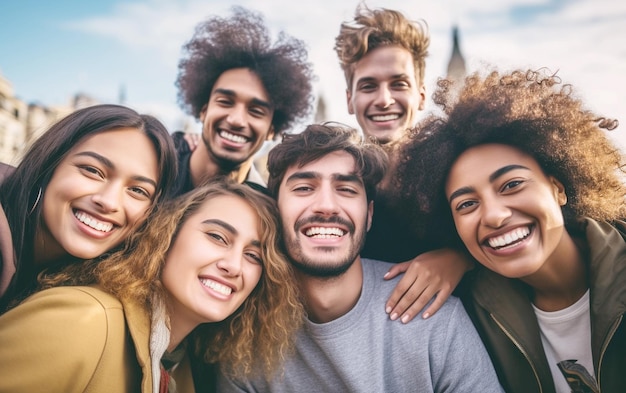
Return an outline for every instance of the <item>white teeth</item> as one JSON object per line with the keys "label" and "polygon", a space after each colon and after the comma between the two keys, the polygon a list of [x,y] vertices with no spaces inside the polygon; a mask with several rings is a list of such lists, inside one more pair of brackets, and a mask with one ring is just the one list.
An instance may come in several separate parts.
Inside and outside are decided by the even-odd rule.
{"label": "white teeth", "polygon": [[229,287],[209,279],[200,279],[201,283],[206,287],[215,290],[215,291],[227,296],[231,294],[233,289]]}
{"label": "white teeth", "polygon": [[92,228],[102,232],[110,232],[113,227],[112,223],[103,222],[98,220],[91,216],[90,216],[83,212],[78,211],[73,214],[79,221]]}
{"label": "white teeth", "polygon": [[507,246],[520,240],[526,237],[531,233],[529,227],[520,227],[522,228],[517,228],[503,235],[502,235],[488,239],[488,243],[490,247],[495,248],[499,248]]}
{"label": "white teeth", "polygon": [[245,137],[238,135],[233,134],[225,131],[221,131],[220,134],[221,137],[230,141],[237,143],[245,143],[248,141]]}
{"label": "white teeth", "polygon": [[305,233],[305,235],[311,237],[324,238],[341,237],[346,233],[344,231],[338,228],[317,227],[313,227],[308,229]]}
{"label": "white teeth", "polygon": [[388,114],[386,115],[377,115],[371,116],[371,119],[374,121],[379,121],[379,122],[395,120],[401,117],[400,116],[399,114]]}

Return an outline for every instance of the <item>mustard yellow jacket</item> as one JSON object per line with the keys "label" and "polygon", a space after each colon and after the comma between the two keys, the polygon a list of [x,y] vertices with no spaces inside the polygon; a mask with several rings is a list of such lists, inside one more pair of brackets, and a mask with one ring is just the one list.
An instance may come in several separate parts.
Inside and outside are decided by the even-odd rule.
{"label": "mustard yellow jacket", "polygon": [[[96,392],[109,393],[153,393],[151,365],[149,353],[149,345],[151,326],[150,317],[139,305],[122,303],[118,299],[96,287],[58,287],[39,292],[0,317],[0,393],[43,392],[50,393]],[[181,369],[176,372],[177,392],[193,392],[193,384],[188,362],[184,362]]]}

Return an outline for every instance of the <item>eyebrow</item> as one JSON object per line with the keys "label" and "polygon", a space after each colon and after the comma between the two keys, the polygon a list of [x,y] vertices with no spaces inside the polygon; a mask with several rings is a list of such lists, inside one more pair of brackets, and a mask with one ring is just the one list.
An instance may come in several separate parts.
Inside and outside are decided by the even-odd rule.
{"label": "eyebrow", "polygon": [[313,172],[308,171],[310,172],[296,172],[289,176],[285,181],[287,183],[297,180],[315,179],[320,177],[321,176],[317,173]]}
{"label": "eyebrow", "polygon": [[[211,224],[219,226],[233,235],[238,235],[239,233],[235,227],[228,223],[222,220],[218,219],[208,219],[201,222],[204,224]],[[261,248],[261,242],[258,240],[253,240],[251,243],[253,246]]]}
{"label": "eyebrow", "polygon": [[[498,169],[492,173],[489,177],[490,184],[500,177],[509,172],[513,170],[519,169],[530,170],[530,169],[524,166],[516,164],[508,165]],[[475,190],[471,187],[462,187],[453,192],[448,199],[448,202],[451,203],[453,199],[454,199],[462,195],[470,193]]]}
{"label": "eyebrow", "polygon": [[[391,76],[390,79],[395,79],[393,80],[400,79],[405,79],[410,80],[412,79],[408,74],[404,73],[399,73],[401,74],[396,74]],[[368,77],[363,77],[358,79],[356,82],[357,86],[359,83],[366,82],[376,82],[378,79],[374,77],[370,77],[366,76]]]}
{"label": "eyebrow", "polygon": [[[303,171],[301,172],[297,172],[288,177],[285,182],[288,183],[295,180],[318,179],[322,177],[319,173],[310,171]],[[361,184],[363,183],[361,177],[356,174],[332,174],[332,179],[336,181],[351,182]]]}
{"label": "eyebrow", "polygon": [[[216,88],[214,92],[220,94],[225,95],[231,97],[235,97],[238,95],[237,94],[234,90],[221,88]],[[252,99],[252,104],[264,107],[268,109],[271,109],[271,104],[268,102],[255,97],[255,98]]]}
{"label": "eyebrow", "polygon": [[[94,158],[108,168],[115,169],[115,165],[112,161],[105,157],[99,154],[92,151],[86,151],[84,152],[80,152],[75,155],[78,156],[86,156]],[[138,175],[131,178],[135,180],[148,183],[152,185],[157,189],[157,184],[153,179],[143,176]]]}

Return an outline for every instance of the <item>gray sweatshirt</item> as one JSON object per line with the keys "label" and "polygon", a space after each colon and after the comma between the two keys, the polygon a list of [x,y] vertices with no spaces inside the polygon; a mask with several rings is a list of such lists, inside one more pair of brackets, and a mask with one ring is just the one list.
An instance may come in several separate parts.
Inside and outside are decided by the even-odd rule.
{"label": "gray sweatshirt", "polygon": [[288,357],[280,372],[272,378],[263,375],[244,381],[233,381],[221,374],[218,379],[218,392],[364,392],[380,393],[419,392],[502,392],[490,359],[459,299],[451,296],[440,310],[427,320],[417,317],[407,324],[391,321],[385,311],[385,303],[400,277],[386,282],[382,277],[393,264],[363,259],[363,286],[360,298],[354,308],[341,317],[328,323],[318,324],[307,321],[302,329],[298,332],[295,353]]}

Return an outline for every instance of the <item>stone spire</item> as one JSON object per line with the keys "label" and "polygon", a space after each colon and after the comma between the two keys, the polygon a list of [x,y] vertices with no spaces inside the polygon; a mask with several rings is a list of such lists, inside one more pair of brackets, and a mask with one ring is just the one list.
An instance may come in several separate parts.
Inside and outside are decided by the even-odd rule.
{"label": "stone spire", "polygon": [[457,80],[461,80],[465,77],[466,73],[465,61],[461,52],[459,42],[459,38],[458,27],[455,25],[453,28],[453,48],[451,57],[449,63],[448,62],[447,77],[448,79]]}

